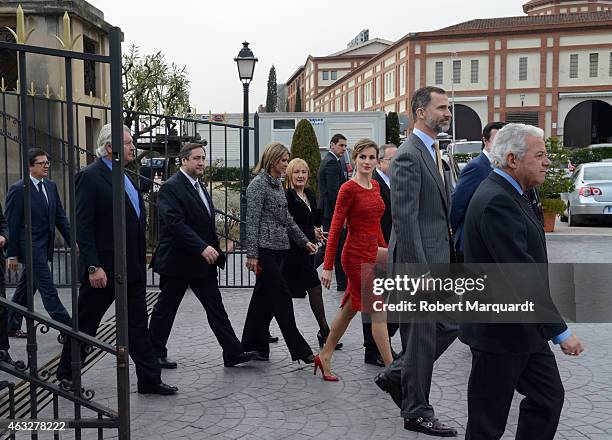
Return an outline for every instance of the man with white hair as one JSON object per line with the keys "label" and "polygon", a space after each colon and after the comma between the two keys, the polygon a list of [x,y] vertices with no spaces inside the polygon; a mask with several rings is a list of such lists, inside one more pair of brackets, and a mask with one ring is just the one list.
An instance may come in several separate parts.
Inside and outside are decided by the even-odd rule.
{"label": "man with white hair", "polygon": [[[466,440],[493,440],[503,437],[509,411],[515,390],[526,396],[521,403],[516,439],[525,440],[545,440],[554,438],[564,400],[564,391],[554,355],[549,348],[548,341],[559,344],[564,354],[578,356],[583,350],[582,344],[553,309],[557,319],[542,323],[490,323],[482,324],[468,323],[460,325],[460,340],[470,346],[472,353],[472,368],[468,386],[468,422],[466,430]],[[525,196],[525,192],[543,182],[551,162],[548,158],[542,130],[536,127],[512,123],[501,128],[495,137],[492,153],[494,170],[480,185],[474,194],[467,210],[464,227],[464,252],[466,263],[525,264],[547,264],[545,235],[542,226]],[[543,294],[549,299],[548,286],[542,286]]]}
{"label": "man with white hair", "polygon": [[[94,337],[104,315],[115,299],[114,268],[112,161],[112,126],[108,124],[101,128],[98,138],[97,160],[79,172],[75,177],[77,234],[79,250],[80,285],[78,303],[79,330]],[[147,329],[146,276],[145,208],[141,194],[131,180],[125,174],[125,223],[129,353],[136,367],[139,394],[174,395],[178,389],[161,382],[161,366],[154,353]],[[57,372],[58,379],[71,379],[71,342],[69,338],[64,346]],[[129,128],[123,127],[124,165],[134,160],[135,148]],[[83,351],[82,360],[86,357]]]}

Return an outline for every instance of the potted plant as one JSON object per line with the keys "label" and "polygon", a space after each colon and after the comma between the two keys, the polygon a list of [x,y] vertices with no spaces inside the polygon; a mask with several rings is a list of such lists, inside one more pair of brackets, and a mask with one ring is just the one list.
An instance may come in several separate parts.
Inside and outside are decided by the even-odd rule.
{"label": "potted plant", "polygon": [[555,219],[559,215],[563,215],[566,209],[566,203],[561,198],[561,194],[573,191],[573,184],[567,171],[568,153],[558,138],[551,137],[546,140],[547,150],[552,163],[546,175],[545,180],[539,188],[539,192],[543,210],[544,220],[544,228],[545,232],[554,232]]}

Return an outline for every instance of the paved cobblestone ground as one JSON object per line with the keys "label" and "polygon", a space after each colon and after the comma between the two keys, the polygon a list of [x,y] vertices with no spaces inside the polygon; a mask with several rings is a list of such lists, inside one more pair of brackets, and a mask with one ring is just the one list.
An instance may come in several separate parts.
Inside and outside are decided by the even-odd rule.
{"label": "paved cobblestone ground", "polygon": [[[178,370],[163,370],[163,381],[180,387],[180,393],[171,397],[141,396],[136,391],[136,377],[131,369],[131,426],[133,439],[326,439],[426,439],[433,438],[405,431],[398,410],[388,396],[377,388],[372,379],[380,369],[363,363],[362,337],[359,318],[353,320],[343,340],[345,347],[334,356],[333,370],[342,380],[338,383],[326,383],[312,374],[312,368],[292,362],[283,341],[272,345],[270,362],[254,362],[238,368],[224,368],[220,348],[207,323],[203,309],[193,294],[188,293],[181,306],[169,344],[170,356],[180,364]],[[573,324],[572,329],[585,341],[587,352],[579,358],[566,357],[554,346],[566,391],[566,399],[556,439],[612,440],[612,324]],[[466,393],[471,356],[466,346],[456,341],[436,364],[430,399],[441,420],[459,428],[462,439],[467,418]],[[549,250],[553,261],[612,261],[612,236],[601,235],[592,237],[549,237]],[[107,356],[85,375],[84,384],[96,391],[96,401],[116,408],[113,358]],[[240,338],[251,290],[223,289],[224,301],[234,328]],[[294,305],[299,328],[316,352],[316,325],[306,300],[295,300]],[[504,440],[514,438],[520,400],[517,394],[513,403]],[[325,293],[328,320],[333,320],[340,298],[334,290]],[[61,414],[71,415],[71,404],[62,401]],[[86,430],[82,438],[96,438],[96,432]],[[392,343],[398,351],[401,343],[397,336]],[[273,323],[272,334],[280,336],[278,328]],[[65,432],[61,438],[74,438],[72,432]],[[116,434],[110,430],[104,438],[111,438]],[[48,408],[40,417],[48,416]]]}

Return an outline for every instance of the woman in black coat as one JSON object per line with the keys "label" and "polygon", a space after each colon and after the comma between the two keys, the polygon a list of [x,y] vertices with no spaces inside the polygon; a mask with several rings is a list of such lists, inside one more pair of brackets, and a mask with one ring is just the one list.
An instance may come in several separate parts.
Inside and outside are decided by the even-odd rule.
{"label": "woman in black coat", "polygon": [[[330,329],[326,319],[322,295],[322,286],[316,269],[314,265],[314,257],[292,240],[290,240],[290,248],[284,268],[284,277],[288,284],[293,298],[304,298],[308,294],[310,305],[319,327],[317,337],[320,347],[324,345]],[[309,169],[307,164],[303,159],[295,158],[288,164],[285,182],[287,189],[286,194],[289,212],[309,241],[313,243],[324,241],[318,218],[316,195],[307,185],[309,174]],[[342,344],[337,344],[336,349],[342,348]]]}

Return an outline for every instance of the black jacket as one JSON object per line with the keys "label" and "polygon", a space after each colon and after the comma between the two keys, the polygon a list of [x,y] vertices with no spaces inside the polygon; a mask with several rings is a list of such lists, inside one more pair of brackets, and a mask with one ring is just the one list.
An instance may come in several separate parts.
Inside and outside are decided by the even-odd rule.
{"label": "black jacket", "polygon": [[[60,200],[56,184],[48,179],[43,179],[43,183],[48,199],[47,203],[43,200],[44,194],[40,193],[28,175],[26,179],[30,186],[31,198],[32,240],[35,249],[46,249],[48,260],[52,262],[55,242],[55,230],[57,226],[67,244],[70,245],[70,225]],[[25,232],[24,207],[25,187],[22,179],[10,186],[6,199],[6,215],[12,239],[7,249],[8,257],[17,257],[20,262],[25,263]]]}
{"label": "black jacket", "polygon": [[5,269],[5,250],[8,245],[8,238],[9,238],[7,221],[3,213],[2,206],[0,202],[0,236],[3,236],[6,240],[4,247],[0,251],[0,276],[2,279],[0,282],[3,282],[4,273]]}
{"label": "black jacket", "polygon": [[[159,242],[151,264],[155,271],[163,275],[193,279],[216,275],[216,266],[224,267],[225,261],[225,254],[220,250],[218,238],[215,229],[214,215],[215,211],[211,198],[202,184],[201,187],[207,199],[211,214],[207,210],[196,190],[187,177],[179,170],[176,174],[167,180],[160,188],[158,195],[158,212],[160,224],[159,235]],[[208,245],[214,247],[220,254],[215,266],[208,264],[201,254]]]}
{"label": "black jacket", "polygon": [[[76,231],[79,250],[80,278],[82,282],[88,282],[88,274],[87,267],[92,266],[101,266],[106,273],[109,282],[114,281],[114,244],[112,199],[113,191],[111,170],[99,159],[77,173],[75,178],[76,206]],[[127,283],[145,282],[146,278],[146,243],[145,239],[146,215],[144,203],[140,191],[138,193],[140,212],[139,218],[129,198],[125,193],[125,213],[126,261]]]}
{"label": "black jacket", "polygon": [[[543,264],[548,263],[545,236],[544,232],[529,203],[521,197],[512,185],[501,176],[493,172],[479,186],[471,200],[466,215],[464,226],[464,252],[466,263],[520,263]],[[461,326],[460,338],[463,342],[480,351],[500,353],[528,353],[540,351],[547,344],[548,340],[564,332],[568,328],[559,315],[558,321],[540,324],[465,324]],[[547,276],[530,281],[535,283],[545,281],[537,290],[550,300]],[[550,306],[558,316],[551,299]]]}
{"label": "black jacket", "polygon": [[341,185],[346,182],[345,172],[342,168],[342,161],[337,159],[333,153],[328,152],[322,160],[318,172],[318,179],[320,198],[321,221],[327,231],[328,230],[332,219],[335,207],[337,196]]}
{"label": "black jacket", "polygon": [[378,182],[380,187],[380,193],[385,205],[385,209],[382,217],[381,218],[381,228],[386,242],[388,243],[390,238],[392,226],[392,217],[391,204],[390,189],[387,185],[384,180],[376,170],[373,173],[372,178]]}
{"label": "black jacket", "polygon": [[[288,210],[296,223],[311,243],[316,243],[314,228],[321,225],[318,218],[318,213],[316,197],[315,193],[309,188],[305,188],[305,194],[309,202],[311,210],[309,209],[301,198],[297,194],[293,188],[286,191],[286,195],[288,206]],[[299,245],[292,240],[290,240],[290,244],[291,248],[297,248],[302,249]]]}

